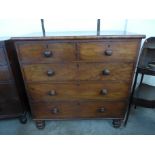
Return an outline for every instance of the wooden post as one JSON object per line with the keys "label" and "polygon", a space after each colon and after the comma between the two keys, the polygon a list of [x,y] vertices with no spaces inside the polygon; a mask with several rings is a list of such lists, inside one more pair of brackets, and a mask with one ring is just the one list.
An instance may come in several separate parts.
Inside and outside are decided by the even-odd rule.
{"label": "wooden post", "polygon": [[127,33],[127,29],[128,21],[126,18],[124,28],[124,35],[128,34]]}
{"label": "wooden post", "polygon": [[44,23],[44,19],[41,19],[42,32],[44,37],[46,36],[45,28]]}
{"label": "wooden post", "polygon": [[97,36],[101,35],[100,34],[100,19],[97,19]]}

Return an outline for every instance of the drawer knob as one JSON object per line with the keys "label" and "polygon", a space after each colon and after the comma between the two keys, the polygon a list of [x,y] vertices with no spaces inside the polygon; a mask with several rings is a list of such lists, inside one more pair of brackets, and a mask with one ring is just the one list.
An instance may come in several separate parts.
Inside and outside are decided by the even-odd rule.
{"label": "drawer knob", "polygon": [[56,91],[54,90],[52,90],[48,92],[48,95],[51,96],[55,96],[56,95]]}
{"label": "drawer knob", "polygon": [[111,56],[113,52],[111,51],[113,50],[106,50],[105,53],[105,55],[110,56]]}
{"label": "drawer knob", "polygon": [[103,107],[102,107],[98,109],[98,112],[103,113],[105,112],[105,108]]}
{"label": "drawer knob", "polygon": [[110,70],[108,69],[104,69],[103,71],[103,75],[110,75]]}
{"label": "drawer knob", "polygon": [[51,111],[52,114],[56,114],[59,113],[59,109],[57,108],[53,108]]}
{"label": "drawer knob", "polygon": [[52,56],[52,52],[47,50],[48,51],[44,51],[44,56],[47,57],[51,57]]}
{"label": "drawer knob", "polygon": [[108,93],[107,89],[102,89],[100,93],[103,95],[107,95]]}
{"label": "drawer knob", "polygon": [[51,69],[47,71],[47,75],[50,76],[52,76],[56,73]]}

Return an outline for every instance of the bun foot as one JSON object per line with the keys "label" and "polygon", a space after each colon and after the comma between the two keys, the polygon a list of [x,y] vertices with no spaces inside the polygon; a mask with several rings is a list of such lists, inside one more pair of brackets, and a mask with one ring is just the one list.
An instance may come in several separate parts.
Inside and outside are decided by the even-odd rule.
{"label": "bun foot", "polygon": [[25,116],[20,116],[19,120],[21,124],[26,124],[27,122],[27,117]]}
{"label": "bun foot", "polygon": [[114,119],[112,123],[114,128],[119,128],[121,126],[122,120],[120,119]]}
{"label": "bun foot", "polygon": [[36,123],[36,127],[39,129],[44,129],[45,127],[45,121],[41,120],[37,120]]}

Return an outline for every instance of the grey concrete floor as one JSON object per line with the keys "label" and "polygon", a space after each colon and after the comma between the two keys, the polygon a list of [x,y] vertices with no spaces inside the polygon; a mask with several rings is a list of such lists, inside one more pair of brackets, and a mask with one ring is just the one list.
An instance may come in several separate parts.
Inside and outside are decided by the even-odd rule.
{"label": "grey concrete floor", "polygon": [[135,111],[133,108],[132,108],[127,126],[116,129],[112,127],[111,122],[113,121],[109,120],[77,120],[57,121],[46,121],[46,125],[45,129],[41,130],[38,130],[35,126],[35,124],[33,120],[29,116],[27,124],[20,124],[18,119],[6,120],[1,120],[0,123],[0,134],[3,135],[150,135],[155,134],[155,109],[150,109],[138,107]]}

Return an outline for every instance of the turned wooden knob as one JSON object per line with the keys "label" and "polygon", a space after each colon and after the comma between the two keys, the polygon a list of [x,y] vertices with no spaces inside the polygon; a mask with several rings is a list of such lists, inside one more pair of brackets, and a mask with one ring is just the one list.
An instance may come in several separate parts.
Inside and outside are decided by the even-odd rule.
{"label": "turned wooden knob", "polygon": [[56,91],[54,90],[52,90],[48,92],[48,95],[51,96],[55,96],[56,95]]}
{"label": "turned wooden knob", "polygon": [[107,95],[108,93],[107,89],[102,89],[100,93],[103,95]]}
{"label": "turned wooden knob", "polygon": [[43,52],[45,57],[51,57],[52,55],[52,51],[47,50]]}
{"label": "turned wooden knob", "polygon": [[57,108],[53,108],[51,111],[52,114],[56,114],[59,113],[59,109]]}
{"label": "turned wooden knob", "polygon": [[47,75],[50,76],[52,76],[56,73],[51,69],[47,71]]}
{"label": "turned wooden knob", "polygon": [[108,69],[104,69],[102,73],[104,74],[102,75],[110,75],[110,70]]}
{"label": "turned wooden knob", "polygon": [[113,52],[111,51],[113,50],[106,50],[105,53],[105,55],[110,56],[111,56]]}

